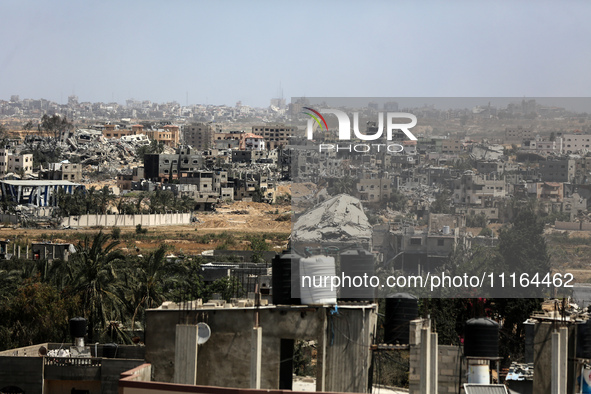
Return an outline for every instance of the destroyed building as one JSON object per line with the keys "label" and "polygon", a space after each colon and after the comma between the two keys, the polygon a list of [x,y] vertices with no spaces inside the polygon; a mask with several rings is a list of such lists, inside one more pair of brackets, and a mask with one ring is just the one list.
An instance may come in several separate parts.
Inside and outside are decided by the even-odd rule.
{"label": "destroyed building", "polygon": [[0,182],[0,188],[2,192],[2,198],[6,200],[11,201],[16,204],[20,204],[24,205],[29,204],[40,207],[53,206],[57,206],[58,201],[57,196],[59,190],[63,190],[67,194],[72,194],[78,189],[85,189],[85,186],[68,181],[52,180],[6,180]]}
{"label": "destroyed building", "polygon": [[323,202],[299,217],[293,226],[292,235],[292,242],[299,248],[312,247],[336,247],[340,249],[351,247],[356,245],[367,250],[371,250],[372,236],[372,229],[360,200],[349,195],[341,194]]}
{"label": "destroyed building", "polygon": [[32,173],[33,169],[33,154],[28,154],[18,153],[14,150],[5,148],[0,150],[0,176],[10,173],[23,174],[28,174]]}
{"label": "destroyed building", "polygon": [[144,157],[144,170],[146,179],[160,181],[158,180],[179,179],[181,172],[192,172],[201,169],[203,162],[202,155],[198,153],[190,147],[181,147],[173,154],[146,154]]}
{"label": "destroyed building", "polygon": [[56,180],[68,180],[74,182],[80,182],[82,179],[82,165],[77,163],[70,163],[67,159],[59,163],[50,163],[47,169],[41,169],[39,172],[39,179]]}

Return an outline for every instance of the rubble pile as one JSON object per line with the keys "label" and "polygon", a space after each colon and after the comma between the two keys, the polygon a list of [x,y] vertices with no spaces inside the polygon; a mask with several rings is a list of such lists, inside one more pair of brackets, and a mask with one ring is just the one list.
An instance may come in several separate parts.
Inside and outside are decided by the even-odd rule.
{"label": "rubble pile", "polygon": [[370,242],[372,235],[372,228],[364,211],[361,201],[354,197],[344,194],[342,194],[325,201],[301,216],[294,225],[292,237],[295,242],[320,242],[325,241],[348,242]]}
{"label": "rubble pile", "polygon": [[63,158],[75,163],[79,163],[85,166],[92,166],[92,169],[98,169],[109,172],[114,172],[122,166],[127,166],[133,163],[141,164],[139,159],[136,155],[137,148],[146,144],[147,139],[107,139],[102,136],[101,132],[94,130],[81,129],[69,134],[60,141],[56,142],[54,138],[34,136],[26,141],[30,147],[43,152],[49,152],[59,150]]}

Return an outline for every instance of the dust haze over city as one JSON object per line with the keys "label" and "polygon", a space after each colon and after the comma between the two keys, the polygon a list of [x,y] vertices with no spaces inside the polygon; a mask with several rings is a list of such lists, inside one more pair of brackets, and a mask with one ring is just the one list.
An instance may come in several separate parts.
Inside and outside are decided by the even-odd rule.
{"label": "dust haze over city", "polygon": [[358,2],[66,1],[40,2],[11,0],[0,3],[0,229],[0,393],[160,393],[259,390],[381,393],[591,393],[591,319],[591,98],[591,55],[584,47],[591,5],[580,1],[552,2]]}

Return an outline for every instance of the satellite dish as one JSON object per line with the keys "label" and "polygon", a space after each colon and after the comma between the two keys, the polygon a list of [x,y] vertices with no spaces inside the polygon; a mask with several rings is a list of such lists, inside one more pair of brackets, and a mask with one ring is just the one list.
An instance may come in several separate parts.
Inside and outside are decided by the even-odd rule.
{"label": "satellite dish", "polygon": [[197,343],[199,345],[203,344],[207,342],[211,335],[211,330],[209,326],[205,323],[202,322],[197,324],[198,331],[197,334],[198,338]]}

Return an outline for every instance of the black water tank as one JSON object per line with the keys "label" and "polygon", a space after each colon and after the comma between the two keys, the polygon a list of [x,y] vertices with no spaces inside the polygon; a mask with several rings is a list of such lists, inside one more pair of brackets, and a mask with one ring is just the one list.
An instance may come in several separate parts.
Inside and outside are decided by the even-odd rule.
{"label": "black water tank", "polygon": [[[294,253],[285,253],[275,257],[272,262],[272,301],[274,305],[301,305],[300,297],[299,274],[299,262],[302,257]],[[294,294],[292,295],[292,288]]]}
{"label": "black water tank", "polygon": [[113,343],[111,343],[103,345],[103,357],[110,358],[114,358],[116,357],[117,349],[118,346],[117,345]]}
{"label": "black water tank", "polygon": [[349,250],[340,254],[341,279],[343,279],[340,289],[340,299],[350,301],[373,301],[375,297],[375,289],[368,284],[366,288],[365,283],[358,281],[366,275],[369,278],[375,275],[375,271],[374,258],[372,254],[365,250],[361,249],[359,250]]}
{"label": "black water tank", "polygon": [[388,295],[386,299],[386,309],[384,342],[390,344],[409,344],[410,322],[418,317],[418,299],[407,293],[397,293]]}
{"label": "black water tank", "polygon": [[535,323],[527,321],[523,324],[525,335],[525,363],[534,363],[534,355]]}
{"label": "black water tank", "polygon": [[577,357],[582,358],[591,359],[591,320],[587,320],[585,323],[577,324],[577,329],[578,333],[577,338]]}
{"label": "black water tank", "polygon": [[464,348],[464,355],[470,357],[499,357],[499,324],[491,319],[485,318],[469,319],[465,325]]}
{"label": "black water tank", "polygon": [[87,330],[87,321],[85,318],[81,317],[76,317],[69,320],[69,324],[70,334],[72,338],[80,338],[85,337]]}

